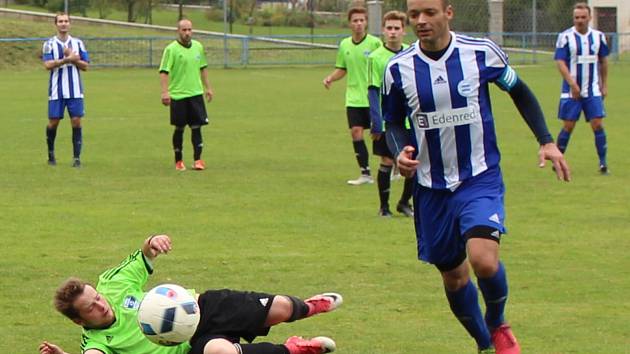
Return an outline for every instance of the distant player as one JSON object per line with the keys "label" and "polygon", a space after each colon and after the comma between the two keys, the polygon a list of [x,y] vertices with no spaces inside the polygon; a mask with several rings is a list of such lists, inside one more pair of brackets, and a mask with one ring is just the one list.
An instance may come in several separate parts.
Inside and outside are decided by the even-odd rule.
{"label": "distant player", "polygon": [[175,169],[183,172],[186,168],[183,159],[183,136],[186,125],[190,126],[194,157],[193,170],[205,170],[205,164],[201,157],[203,146],[201,127],[208,124],[208,118],[204,102],[204,95],[208,103],[213,99],[213,93],[207,78],[207,61],[205,52],[202,43],[192,39],[192,22],[187,19],[181,19],[177,25],[178,39],[167,46],[164,50],[160,66],[161,98],[162,104],[170,107],[170,123],[175,127],[172,139],[175,158]]}
{"label": "distant player", "polygon": [[347,16],[352,33],[350,37],[343,39],[340,43],[337,55],[335,70],[323,80],[324,88],[329,89],[333,82],[341,79],[347,75],[347,83],[345,99],[346,112],[356,158],[360,169],[360,177],[346,182],[351,185],[360,185],[373,182],[369,166],[369,154],[363,136],[364,129],[370,129],[369,103],[367,96],[367,83],[368,79],[367,66],[367,58],[370,53],[381,46],[381,40],[367,33],[367,9],[359,7],[354,7],[349,9]]}
{"label": "distant player", "polygon": [[[548,131],[542,111],[534,95],[509,65],[505,54],[493,41],[465,36],[450,31],[450,21],[455,14],[449,0],[407,0],[409,21],[419,41],[390,60],[385,72],[383,87],[383,112],[387,127],[386,134],[402,174],[408,177],[415,174],[418,183],[414,192],[415,226],[419,259],[435,266],[441,274],[447,299],[453,313],[474,340],[480,353],[520,354],[520,347],[503,315],[508,295],[507,271],[499,260],[499,246],[501,235],[505,233],[504,186],[499,165],[500,158],[490,101],[489,84],[493,83],[508,93],[540,144],[539,165],[544,167],[545,159],[551,160],[559,179],[570,180],[569,168]],[[469,275],[471,266],[476,277],[487,309],[484,317],[478,302],[478,290]],[[411,135],[404,126],[408,116],[412,122]]]}
{"label": "distant player", "polygon": [[[176,346],[162,346],[152,343],[141,331],[137,321],[137,314],[140,303],[145,295],[144,287],[153,271],[153,263],[158,255],[171,251],[171,241],[168,235],[155,235],[146,239],[141,248],[131,254],[117,266],[101,273],[96,287],[77,278],[70,278],[61,284],[54,297],[55,308],[82,328],[81,354],[277,354],[313,354],[328,353],[335,350],[335,341],[326,337],[317,337],[309,340],[298,337],[290,337],[285,344],[260,343],[240,344],[241,338],[250,343],[258,336],[267,336],[271,326],[284,322],[291,322],[336,309],[342,302],[340,294],[328,293],[314,296],[304,301],[292,296],[227,290],[209,290],[197,296],[201,318],[196,331],[191,340]],[[61,348],[45,341],[39,345],[40,354],[66,354]]]}
{"label": "distant player", "polygon": [[[386,217],[392,216],[389,206],[389,199],[391,182],[390,177],[394,163],[393,156],[387,145],[384,133],[384,126],[381,114],[381,106],[380,91],[384,72],[389,59],[409,46],[402,43],[405,32],[406,15],[398,11],[390,11],[383,16],[382,29],[385,39],[385,44],[372,52],[368,58],[368,94],[370,107],[371,127],[371,133],[373,141],[373,154],[382,157],[377,177],[380,204],[379,215]],[[406,178],[402,194],[395,209],[404,215],[409,217],[413,216],[413,211],[409,203],[411,196],[414,182],[414,178]]]}
{"label": "distant player", "polygon": [[609,48],[603,33],[588,26],[591,19],[591,8],[585,3],[581,2],[574,5],[573,10],[573,22],[574,26],[560,33],[556,45],[556,49],[554,58],[563,80],[558,116],[563,122],[563,127],[558,135],[557,142],[559,149],[564,153],[567,149],[571,134],[582,111],[587,122],[589,122],[594,133],[596,150],[599,158],[599,170],[601,174],[609,174],[606,158],[607,150],[607,140],[603,125],[603,120],[605,113],[603,101],[607,94],[607,81]]}
{"label": "distant player", "polygon": [[89,63],[89,57],[85,45],[80,39],[70,36],[70,30],[71,24],[69,16],[65,12],[54,16],[54,23],[57,31],[56,35],[46,41],[43,46],[42,57],[45,68],[50,71],[48,90],[48,124],[46,130],[46,137],[48,149],[48,164],[52,166],[56,165],[55,148],[55,143],[57,128],[61,119],[63,119],[66,107],[71,120],[73,152],[73,167],[81,167],[80,157],[82,145],[82,130],[81,119],[84,115],[83,87],[80,72],[87,70]]}

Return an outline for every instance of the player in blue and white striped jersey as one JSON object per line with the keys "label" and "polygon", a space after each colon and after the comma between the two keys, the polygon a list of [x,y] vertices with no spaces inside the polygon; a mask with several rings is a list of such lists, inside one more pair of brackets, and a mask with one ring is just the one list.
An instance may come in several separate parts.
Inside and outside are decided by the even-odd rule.
{"label": "player in blue and white striped jersey", "polygon": [[609,51],[605,36],[602,32],[589,27],[591,16],[590,7],[585,3],[576,3],[573,8],[573,22],[574,26],[560,33],[558,37],[554,59],[563,79],[558,117],[563,121],[563,127],[560,132],[557,140],[559,149],[564,153],[568,145],[571,134],[582,111],[584,111],[585,118],[590,124],[595,136],[595,144],[599,160],[599,169],[601,174],[608,174],[608,167],[606,159],[607,147],[607,140],[602,121],[605,116],[603,101],[607,94],[607,77],[608,67],[607,58]]}
{"label": "player in blue and white striped jersey", "polygon": [[73,167],[80,167],[80,155],[82,143],[82,134],[81,119],[84,115],[83,92],[83,86],[79,72],[87,70],[89,61],[88,53],[82,41],[70,36],[70,20],[68,14],[62,13],[54,17],[57,34],[43,43],[42,58],[46,69],[50,71],[48,91],[48,116],[49,120],[46,131],[48,150],[48,165],[56,165],[54,149],[57,127],[64,114],[66,106],[71,119],[73,150]]}
{"label": "player in blue and white striped jersey", "polygon": [[[508,290],[506,273],[498,255],[500,237],[504,232],[504,186],[499,165],[500,158],[490,101],[489,84],[494,83],[509,94],[540,144],[540,165],[544,166],[545,159],[551,160],[560,179],[570,180],[569,168],[547,129],[542,111],[534,95],[509,65],[506,54],[492,41],[464,36],[451,32],[449,22],[455,14],[448,0],[407,0],[409,21],[419,41],[391,59],[386,69],[382,89],[382,105],[388,142],[397,159],[401,173],[406,176],[416,176],[417,185],[414,194],[415,224],[419,259],[436,266],[442,276],[447,297],[452,311],[476,342],[480,353],[520,354],[519,345],[504,318],[504,311]],[[486,304],[485,319],[478,304],[477,290],[469,276],[469,263],[473,268]],[[405,128],[405,117],[411,118],[412,128],[409,134]]]}

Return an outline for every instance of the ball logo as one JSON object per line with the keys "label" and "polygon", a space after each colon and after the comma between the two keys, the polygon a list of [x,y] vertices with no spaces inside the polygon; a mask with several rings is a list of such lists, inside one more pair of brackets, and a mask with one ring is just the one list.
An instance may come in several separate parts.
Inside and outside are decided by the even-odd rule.
{"label": "ball logo", "polygon": [[155,289],[155,292],[160,295],[162,295],[174,300],[177,298],[177,292],[170,288],[166,287],[159,287]]}

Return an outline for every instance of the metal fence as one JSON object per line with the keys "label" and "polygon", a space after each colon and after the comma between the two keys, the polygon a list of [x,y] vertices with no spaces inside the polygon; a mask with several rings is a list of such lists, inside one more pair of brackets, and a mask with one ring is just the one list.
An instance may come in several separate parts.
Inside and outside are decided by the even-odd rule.
{"label": "metal fence", "polygon": [[[211,35],[196,35],[195,39],[201,42],[206,49],[209,65],[215,67],[237,67],[270,65],[334,65],[338,43],[345,35],[329,35],[307,36],[303,35],[281,36],[268,36],[264,37],[232,35],[225,36]],[[159,66],[163,49],[173,41],[173,37],[155,37],[91,38],[82,38],[87,47],[93,67],[155,67]],[[501,39],[503,49],[509,54],[511,63],[516,64],[533,64],[552,60],[557,33],[536,33],[523,32],[521,33],[468,33],[475,36],[481,36]],[[0,69],[25,63],[40,61],[42,44],[47,38],[0,38],[0,51],[7,54],[3,58],[4,62],[0,62]],[[612,61],[630,60],[630,55],[619,55],[620,42],[630,43],[630,33],[626,34],[608,34]],[[411,42],[416,38],[408,36],[406,41]]]}

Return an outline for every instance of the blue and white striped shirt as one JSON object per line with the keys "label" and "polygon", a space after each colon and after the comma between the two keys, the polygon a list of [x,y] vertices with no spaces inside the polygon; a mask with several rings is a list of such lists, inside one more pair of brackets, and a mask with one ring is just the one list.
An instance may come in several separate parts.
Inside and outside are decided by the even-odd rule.
{"label": "blue and white striped shirt", "polygon": [[[604,33],[597,30],[589,28],[586,34],[582,34],[577,31],[574,26],[558,34],[554,59],[557,60],[563,60],[566,64],[572,77],[580,87],[581,91],[581,97],[586,97],[601,96],[599,81],[599,59],[609,55],[609,50]],[[563,80],[561,94],[561,98],[570,98],[570,88],[566,80]]]}
{"label": "blue and white striped shirt", "polygon": [[517,74],[509,67],[507,55],[491,40],[468,37],[451,32],[452,40],[442,57],[436,60],[427,57],[420,49],[418,42],[391,59],[386,69],[382,88],[384,117],[385,121],[401,123],[408,115],[413,123],[413,144],[417,152],[416,159],[420,161],[417,171],[418,183],[429,188],[454,190],[465,180],[499,165],[500,155],[496,138],[488,86],[488,82],[494,82],[507,91],[517,83]]}
{"label": "blue and white striped shirt", "polygon": [[[48,92],[49,100],[76,98],[83,98],[83,87],[80,75],[80,70],[73,64],[69,63],[50,70],[50,74]],[[82,41],[69,35],[67,40],[64,43],[55,36],[47,40],[43,45],[43,61],[60,60],[64,58],[64,48],[69,48],[80,56],[81,60],[89,62],[89,58],[88,53]]]}

